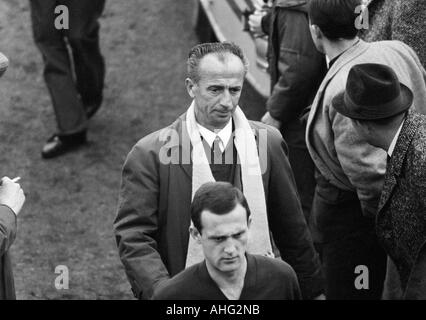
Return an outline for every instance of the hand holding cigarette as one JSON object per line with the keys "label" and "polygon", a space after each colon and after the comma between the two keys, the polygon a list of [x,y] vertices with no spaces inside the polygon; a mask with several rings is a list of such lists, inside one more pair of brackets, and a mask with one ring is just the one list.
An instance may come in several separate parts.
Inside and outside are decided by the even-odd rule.
{"label": "hand holding cigarette", "polygon": [[11,179],[7,177],[3,177],[1,180],[0,191],[0,204],[9,207],[16,215],[20,212],[25,201],[25,196],[21,186],[17,182],[21,179],[18,177]]}

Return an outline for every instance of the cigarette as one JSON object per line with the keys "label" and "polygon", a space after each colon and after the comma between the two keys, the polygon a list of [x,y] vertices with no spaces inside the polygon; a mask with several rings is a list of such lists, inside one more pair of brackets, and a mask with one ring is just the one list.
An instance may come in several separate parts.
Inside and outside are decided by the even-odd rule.
{"label": "cigarette", "polygon": [[19,177],[14,177],[16,178],[12,179],[12,182],[16,183],[17,182],[22,178],[18,176]]}

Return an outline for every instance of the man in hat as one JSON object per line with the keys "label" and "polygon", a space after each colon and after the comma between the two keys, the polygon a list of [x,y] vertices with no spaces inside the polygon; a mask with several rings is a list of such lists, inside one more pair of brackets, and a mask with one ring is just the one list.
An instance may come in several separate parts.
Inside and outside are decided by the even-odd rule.
{"label": "man in hat", "polygon": [[[8,300],[15,299],[15,291],[11,260],[8,251],[14,240],[16,235],[17,217],[25,201],[25,197],[23,191],[18,183],[6,177],[3,177],[0,182],[0,300]],[[4,73],[8,66],[8,60],[0,51],[0,78]]]}
{"label": "man in hat", "polygon": [[208,182],[200,187],[195,194],[191,207],[191,217],[193,225],[190,229],[191,235],[202,248],[204,257],[203,261],[186,269],[171,279],[155,294],[154,299],[167,300],[300,300],[301,296],[296,274],[292,268],[283,260],[247,253],[248,239],[253,236],[250,232],[251,214],[246,198],[240,190],[227,182]]}
{"label": "man in hat", "polygon": [[387,152],[388,159],[384,185],[379,204],[377,216],[377,231],[380,242],[385,248],[387,253],[395,264],[399,276],[396,280],[400,283],[401,298],[412,299],[426,299],[426,116],[409,109],[413,102],[413,93],[408,87],[398,81],[397,76],[390,67],[379,64],[361,64],[353,66],[349,73],[345,91],[333,99],[333,106],[337,112],[351,119],[353,127],[359,136],[370,144]]}
{"label": "man in hat", "polygon": [[[316,95],[308,119],[306,136],[308,148],[317,169],[317,183],[312,210],[313,225],[321,238],[323,265],[326,277],[326,297],[332,299],[381,299],[384,278],[386,271],[386,255],[377,240],[374,228],[374,221],[383,184],[386,167],[386,154],[383,150],[373,147],[360,137],[354,129],[349,118],[337,113],[332,104],[333,98],[345,89],[349,71],[353,65],[370,62],[381,63],[393,68],[399,80],[412,90],[414,102],[413,107],[421,113],[426,113],[426,73],[417,56],[411,48],[399,41],[387,41],[367,43],[359,39],[356,21],[360,18],[358,13],[362,0],[310,0],[309,7],[310,28],[313,40],[318,50],[325,54],[329,63],[329,70]],[[368,277],[368,287],[355,284],[358,277]],[[358,265],[368,267],[368,273],[360,274]]]}
{"label": "man in hat", "polygon": [[[86,144],[88,121],[98,110],[102,102],[105,71],[104,60],[100,52],[99,35],[99,20],[105,5],[105,0],[76,1],[68,0],[30,0],[31,16],[34,40],[43,57],[44,65],[44,78],[50,94],[57,121],[58,131],[49,138],[42,149],[41,156],[46,159],[59,156]],[[69,15],[69,25],[63,27],[56,24],[60,12]],[[67,11],[56,10],[66,8]]]}
{"label": "man in hat", "polygon": [[314,249],[311,237],[304,218],[288,159],[287,148],[278,130],[264,124],[247,120],[238,104],[247,70],[247,60],[241,48],[231,42],[200,44],[191,49],[187,62],[188,68],[188,77],[185,82],[188,93],[193,100],[187,111],[172,124],[141,139],[130,152],[124,165],[117,216],[114,223],[116,239],[121,258],[136,298],[150,299],[158,288],[170,278],[192,264],[203,261],[202,250],[189,235],[191,201],[199,187],[207,182],[220,181],[229,182],[243,191],[251,210],[253,235],[248,244],[249,251],[256,254],[271,254],[271,234],[283,259],[291,265],[297,274],[303,297],[309,300],[322,294],[322,276],[318,256]]}

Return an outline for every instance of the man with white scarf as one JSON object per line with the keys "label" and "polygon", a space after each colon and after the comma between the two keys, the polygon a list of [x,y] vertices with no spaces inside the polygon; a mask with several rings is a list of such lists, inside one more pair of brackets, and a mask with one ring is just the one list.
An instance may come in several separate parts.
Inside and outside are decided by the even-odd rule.
{"label": "man with white scarf", "polygon": [[186,88],[193,101],[188,110],[169,126],[143,138],[133,147],[126,160],[123,169],[118,211],[114,226],[118,249],[135,297],[147,300],[173,276],[187,267],[203,260],[202,250],[191,241],[189,236],[191,199],[200,186],[209,181],[226,181],[243,191],[252,212],[251,235],[247,252],[272,256],[271,234],[282,258],[292,266],[297,274],[303,297],[308,300],[320,296],[323,288],[320,265],[304,218],[287,154],[287,147],[278,130],[258,122],[248,121],[238,104],[247,68],[247,61],[241,49],[233,43],[198,44],[189,52]]}

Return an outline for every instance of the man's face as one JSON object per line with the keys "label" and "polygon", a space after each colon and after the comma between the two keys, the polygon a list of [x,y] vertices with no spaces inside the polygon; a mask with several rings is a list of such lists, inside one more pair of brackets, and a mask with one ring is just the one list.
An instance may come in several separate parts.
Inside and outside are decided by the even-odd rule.
{"label": "man's face", "polygon": [[240,58],[230,53],[226,53],[223,59],[215,54],[209,54],[205,56],[200,60],[198,69],[199,73],[199,80],[197,84],[191,79],[186,79],[186,84],[189,95],[194,98],[195,104],[195,115],[198,123],[211,130],[220,129],[224,128],[230,119],[238,104],[242,89],[245,75],[244,66]]}
{"label": "man's face", "polygon": [[198,241],[202,245],[206,263],[218,271],[224,273],[231,273],[239,270],[244,262],[248,239],[248,234],[249,222],[247,221],[246,210],[239,204],[230,212],[223,215],[214,214],[205,209],[201,214],[202,233],[198,235]]}

